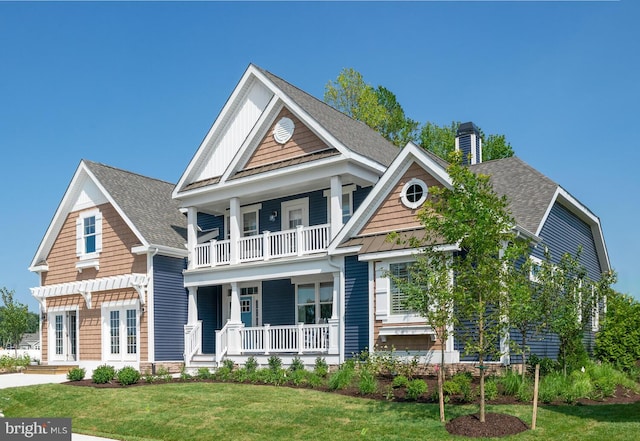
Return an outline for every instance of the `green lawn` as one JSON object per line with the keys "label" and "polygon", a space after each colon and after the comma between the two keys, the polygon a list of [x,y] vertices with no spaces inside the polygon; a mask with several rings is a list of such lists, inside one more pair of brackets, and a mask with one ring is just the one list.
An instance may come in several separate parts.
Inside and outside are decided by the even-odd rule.
{"label": "green lawn", "polygon": [[[0,390],[0,406],[6,417],[72,417],[73,431],[124,440],[208,441],[217,439],[232,440],[427,440],[453,439],[438,421],[438,405],[383,402],[315,391],[280,387],[211,383],[173,383],[121,389],[102,389],[61,385],[33,386]],[[636,440],[640,431],[640,403],[629,405],[564,406],[540,408],[538,416],[538,430],[500,439],[510,440]],[[502,412],[518,416],[530,425],[531,419],[531,406],[489,406],[488,411]],[[447,419],[463,414],[475,412],[476,406],[447,406]]]}

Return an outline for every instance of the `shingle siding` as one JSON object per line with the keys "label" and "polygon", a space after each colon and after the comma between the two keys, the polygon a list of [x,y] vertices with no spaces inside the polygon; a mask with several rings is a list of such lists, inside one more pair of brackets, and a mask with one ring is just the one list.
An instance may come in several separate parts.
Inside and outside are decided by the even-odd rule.
{"label": "shingle siding", "polygon": [[156,361],[171,361],[183,359],[184,345],[184,326],[187,321],[188,299],[187,292],[183,285],[182,271],[187,267],[185,259],[167,257],[158,255],[154,257],[154,334],[155,356]]}
{"label": "shingle siding", "polygon": [[345,259],[345,357],[350,357],[362,351],[368,346],[369,338],[369,332],[368,263],[359,261],[357,256],[347,256]]}

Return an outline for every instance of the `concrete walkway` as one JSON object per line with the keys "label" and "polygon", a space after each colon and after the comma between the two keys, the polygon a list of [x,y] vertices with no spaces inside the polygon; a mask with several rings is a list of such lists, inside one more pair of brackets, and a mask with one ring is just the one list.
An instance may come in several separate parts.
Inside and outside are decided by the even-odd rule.
{"label": "concrete walkway", "polygon": [[[13,374],[6,374],[0,375],[0,389],[15,387],[44,384],[59,383],[67,381],[66,375],[64,374],[55,375],[39,374],[29,374],[15,373]],[[105,438],[73,433],[72,436],[72,441],[114,441]]]}

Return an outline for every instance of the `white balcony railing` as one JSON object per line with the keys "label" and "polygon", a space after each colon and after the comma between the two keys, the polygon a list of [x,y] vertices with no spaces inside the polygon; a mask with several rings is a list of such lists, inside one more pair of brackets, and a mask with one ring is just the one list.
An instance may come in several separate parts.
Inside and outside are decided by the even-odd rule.
{"label": "white balcony railing", "polygon": [[197,321],[196,323],[187,325],[184,326],[184,340],[185,356],[185,360],[191,360],[195,354],[201,354],[202,334],[202,321]]}
{"label": "white balcony railing", "polygon": [[[295,229],[272,233],[267,231],[258,235],[242,237],[237,243],[237,249],[238,263],[265,260],[277,258],[306,255],[326,251],[329,243],[330,231],[330,225],[325,224],[308,227],[300,226]],[[195,259],[194,268],[215,267],[221,265],[227,265],[232,263],[231,254],[232,244],[230,240],[218,241],[214,240],[208,243],[196,245],[194,255]]]}
{"label": "white balcony railing", "polygon": [[242,353],[258,353],[262,354],[277,353],[295,353],[299,354],[310,353],[327,353],[329,350],[329,336],[330,328],[328,324],[320,324],[316,325],[299,323],[301,324],[295,325],[275,326],[265,325],[261,327],[244,327],[239,329]]}

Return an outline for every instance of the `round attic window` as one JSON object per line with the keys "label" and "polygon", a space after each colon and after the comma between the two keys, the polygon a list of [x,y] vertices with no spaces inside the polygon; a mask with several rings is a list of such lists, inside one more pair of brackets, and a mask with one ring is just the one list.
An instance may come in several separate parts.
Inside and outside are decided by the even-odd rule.
{"label": "round attic window", "polygon": [[403,186],[401,194],[401,202],[407,207],[411,209],[415,209],[421,206],[427,198],[428,192],[427,185],[420,179],[413,178]]}
{"label": "round attic window", "polygon": [[293,134],[295,126],[292,120],[286,117],[283,117],[277,122],[275,126],[273,135],[276,142],[280,144],[285,144],[289,140],[290,140]]}

